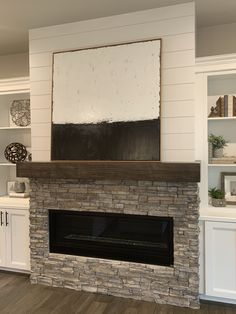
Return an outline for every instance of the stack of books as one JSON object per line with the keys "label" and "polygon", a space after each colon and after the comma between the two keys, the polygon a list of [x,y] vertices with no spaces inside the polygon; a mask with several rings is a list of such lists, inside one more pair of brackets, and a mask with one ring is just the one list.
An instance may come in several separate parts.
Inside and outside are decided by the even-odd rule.
{"label": "stack of books", "polygon": [[232,117],[236,116],[236,97],[233,95],[223,95],[225,96],[220,96],[216,102],[215,106],[213,106],[211,107],[211,111],[209,115],[209,118],[220,117]]}
{"label": "stack of books", "polygon": [[216,104],[217,113],[219,117],[231,117],[236,116],[236,97],[232,95],[226,95],[219,97],[218,100],[217,99]]}

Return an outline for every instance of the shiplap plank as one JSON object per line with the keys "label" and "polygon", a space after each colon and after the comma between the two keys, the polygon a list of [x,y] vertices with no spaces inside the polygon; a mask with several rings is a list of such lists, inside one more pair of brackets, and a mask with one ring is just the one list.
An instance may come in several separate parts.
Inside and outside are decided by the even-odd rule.
{"label": "shiplap plank", "polygon": [[163,150],[162,157],[162,161],[171,162],[175,162],[173,161],[180,162],[191,162],[195,160],[195,155],[194,150]]}
{"label": "shiplap plank", "polygon": [[34,39],[38,39],[48,37],[54,37],[64,35],[69,35],[77,30],[79,32],[91,32],[95,30],[107,28],[113,28],[126,25],[149,23],[151,21],[155,21],[167,19],[171,19],[179,17],[192,16],[192,19],[194,19],[194,3],[184,3],[186,4],[176,5],[170,6],[141,11],[119,15],[83,21],[53,26],[30,30],[29,35],[30,41]]}
{"label": "shiplap plank", "polygon": [[181,101],[177,101],[173,100],[175,101],[164,102],[164,100],[161,105],[161,116],[164,117],[193,117],[194,115],[194,100]]}
{"label": "shiplap plank", "polygon": [[50,137],[51,135],[51,123],[34,123],[31,132],[32,137],[39,137],[37,136],[44,137]]}
{"label": "shiplap plank", "polygon": [[42,150],[46,151],[50,150],[51,142],[51,138],[49,137],[32,137],[32,150],[35,151],[44,151]]}
{"label": "shiplap plank", "polygon": [[58,51],[76,49],[104,45],[134,41],[146,39],[150,39],[159,38],[168,35],[178,34],[195,31],[192,21],[192,17],[191,17],[177,18],[173,20],[171,24],[169,20],[167,20],[145,24],[145,28],[142,24],[133,25],[126,27],[116,28],[112,29],[96,30],[88,35],[87,33],[82,33],[65,36],[63,36],[33,40],[30,43],[30,53],[36,53],[54,51]]}
{"label": "shiplap plank", "polygon": [[189,83],[191,84],[186,84],[170,85],[166,85],[162,90],[162,100],[165,101],[185,100],[194,100],[194,92],[195,84],[193,83]]}
{"label": "shiplap plank", "polygon": [[48,95],[31,95],[31,109],[50,109],[51,107],[51,94],[46,94]]}
{"label": "shiplap plank", "polygon": [[32,109],[31,112],[31,117],[32,129],[34,126],[34,124],[39,123],[50,123],[51,121],[51,109]]}
{"label": "shiplap plank", "polygon": [[[184,50],[195,49],[195,37],[194,33],[189,33],[185,34],[165,36],[162,37],[162,51],[165,52],[173,52],[181,50]],[[35,67],[48,67],[52,66],[52,52],[47,52],[45,53],[38,53],[30,54],[30,63],[31,69]]]}
{"label": "shiplap plank", "polygon": [[51,93],[52,85],[52,81],[50,80],[46,81],[42,81],[32,82],[30,84],[30,92],[32,96],[37,95],[47,95]]}
{"label": "shiplap plank", "polygon": [[[52,54],[51,52],[47,52],[45,53],[31,54],[29,55],[30,65],[30,69],[34,68],[35,67],[52,66]],[[31,42],[30,45],[31,47]]]}
{"label": "shiplap plank", "polygon": [[186,133],[188,134],[183,133],[181,134],[165,134],[162,136],[163,150],[172,149],[178,150],[179,148],[180,150],[187,149],[194,149],[194,133]]}
{"label": "shiplap plank", "polygon": [[51,157],[51,153],[50,150],[32,150],[32,160],[36,162],[37,161],[50,161]]}
{"label": "shiplap plank", "polygon": [[162,121],[161,126],[162,134],[173,134],[190,133],[194,133],[194,117],[177,117],[175,118],[163,118]]}
{"label": "shiplap plank", "polygon": [[173,52],[165,53],[162,54],[162,68],[164,69],[181,67],[185,67],[194,66],[195,55],[195,51],[193,50],[186,50],[184,51],[177,51]]}
{"label": "shiplap plank", "polygon": [[39,67],[31,68],[30,71],[30,80],[31,82],[40,81],[47,81],[52,80],[52,67],[50,66],[46,67]]}
{"label": "shiplap plank", "polygon": [[163,52],[171,52],[184,50],[188,50],[190,49],[195,50],[195,33],[193,32],[190,33],[182,34],[166,36],[162,37],[163,38],[162,49]]}
{"label": "shiplap plank", "polygon": [[194,83],[195,81],[195,72],[194,67],[184,67],[182,68],[173,68],[163,69],[162,74],[162,86],[164,85],[177,84]]}

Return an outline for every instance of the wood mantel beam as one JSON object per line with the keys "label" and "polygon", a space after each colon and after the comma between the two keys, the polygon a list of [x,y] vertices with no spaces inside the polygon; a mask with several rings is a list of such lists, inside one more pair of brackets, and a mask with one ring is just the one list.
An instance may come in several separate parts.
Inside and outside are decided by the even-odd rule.
{"label": "wood mantel beam", "polygon": [[197,162],[191,163],[161,162],[153,161],[51,161],[49,162],[22,162],[17,164],[17,176],[20,177],[36,178],[59,179],[88,179],[111,180],[147,180],[169,182],[200,182],[200,163]]}

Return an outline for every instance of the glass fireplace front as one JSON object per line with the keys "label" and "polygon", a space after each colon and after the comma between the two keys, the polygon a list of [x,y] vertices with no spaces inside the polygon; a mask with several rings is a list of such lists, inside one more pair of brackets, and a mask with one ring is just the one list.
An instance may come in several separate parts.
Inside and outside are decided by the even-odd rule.
{"label": "glass fireplace front", "polygon": [[128,261],[169,266],[173,265],[173,218],[167,217],[122,214],[98,212],[86,212],[63,210],[49,210],[49,232],[50,252],[75,255]]}

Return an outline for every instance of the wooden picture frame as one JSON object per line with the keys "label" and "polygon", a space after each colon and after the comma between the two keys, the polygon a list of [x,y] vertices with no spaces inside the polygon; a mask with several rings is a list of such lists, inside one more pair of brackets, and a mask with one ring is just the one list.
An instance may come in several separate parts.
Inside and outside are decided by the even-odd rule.
{"label": "wooden picture frame", "polygon": [[121,161],[161,161],[161,39],[153,39],[91,48],[57,52],[53,53],[53,76],[52,109],[51,150],[51,160],[98,160]]}
{"label": "wooden picture frame", "polygon": [[236,172],[222,172],[221,175],[221,188],[222,190],[225,194],[226,203],[229,205],[236,205]]}

